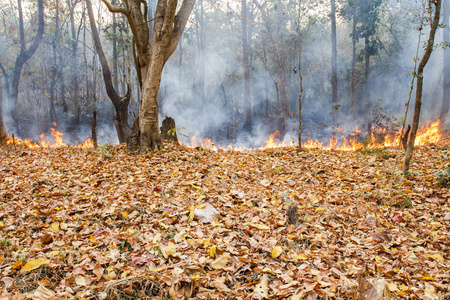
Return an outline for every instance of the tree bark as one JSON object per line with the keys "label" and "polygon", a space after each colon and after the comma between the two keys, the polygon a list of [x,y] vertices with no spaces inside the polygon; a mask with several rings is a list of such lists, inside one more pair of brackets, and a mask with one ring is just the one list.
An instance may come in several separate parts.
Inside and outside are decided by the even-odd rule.
{"label": "tree bark", "polygon": [[403,174],[407,174],[409,171],[410,163],[413,153],[415,140],[419,123],[420,114],[421,110],[421,104],[423,85],[423,72],[426,65],[430,57],[433,50],[435,35],[437,27],[438,29],[439,24],[441,5],[441,0],[437,0],[433,1],[429,0],[430,8],[433,3],[435,7],[434,15],[425,52],[419,64],[417,73],[416,96],[414,110],[414,114],[410,137],[405,155],[405,159],[403,169]]}

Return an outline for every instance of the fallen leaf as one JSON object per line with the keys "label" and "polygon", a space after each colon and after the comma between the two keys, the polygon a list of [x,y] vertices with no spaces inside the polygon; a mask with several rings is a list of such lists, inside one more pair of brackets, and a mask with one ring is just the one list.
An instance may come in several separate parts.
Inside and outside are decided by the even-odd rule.
{"label": "fallen leaf", "polygon": [[230,258],[230,254],[227,252],[220,256],[215,260],[210,263],[210,266],[214,269],[220,269],[224,268],[227,264]]}
{"label": "fallen leaf", "polygon": [[274,246],[271,253],[272,258],[276,258],[280,256],[283,251],[283,249],[279,246]]}
{"label": "fallen leaf", "polygon": [[51,261],[48,259],[44,258],[40,258],[38,259],[32,260],[26,263],[24,267],[23,267],[21,271],[22,273],[26,272],[39,268],[40,266],[48,264]]}
{"label": "fallen leaf", "polygon": [[269,294],[268,278],[268,274],[264,274],[261,279],[260,283],[256,285],[256,286],[253,292],[253,296],[257,298],[262,299],[268,298]]}

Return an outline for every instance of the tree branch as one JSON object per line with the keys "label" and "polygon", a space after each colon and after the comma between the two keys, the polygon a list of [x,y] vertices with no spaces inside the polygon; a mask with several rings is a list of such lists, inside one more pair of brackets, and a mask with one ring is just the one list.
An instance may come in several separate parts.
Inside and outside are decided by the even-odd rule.
{"label": "tree branch", "polygon": [[196,0],[184,0],[175,18],[174,22],[174,26],[171,39],[168,46],[165,59],[167,61],[168,59],[173,53],[176,49],[179,43],[182,34],[185,28],[188,21],[189,21],[189,17],[193,9]]}
{"label": "tree branch", "polygon": [[129,10],[121,7],[111,5],[107,0],[101,0],[107,7],[110,12],[115,13],[121,13],[125,15],[127,19],[130,26],[130,28],[134,37],[135,37],[135,41],[138,54],[139,57],[144,57],[141,45],[139,41],[137,30],[135,24],[135,23]]}

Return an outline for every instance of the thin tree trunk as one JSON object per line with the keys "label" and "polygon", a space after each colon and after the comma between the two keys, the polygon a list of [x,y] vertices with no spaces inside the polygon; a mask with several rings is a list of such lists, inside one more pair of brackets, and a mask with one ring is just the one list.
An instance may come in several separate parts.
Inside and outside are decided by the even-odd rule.
{"label": "thin tree trunk", "polygon": [[369,80],[370,70],[370,63],[369,42],[369,37],[365,37],[365,79],[364,100],[364,114],[367,121],[367,127],[369,139],[371,137],[372,127],[372,121],[370,117],[370,105],[371,107],[370,98]]}
{"label": "thin tree trunk", "polygon": [[107,94],[114,106],[117,114],[114,117],[114,123],[118,137],[120,143],[127,143],[130,149],[134,149],[134,145],[132,145],[131,137],[134,133],[132,128],[128,125],[128,107],[130,100],[130,88],[126,96],[122,97],[118,94],[113,84],[111,72],[108,65],[106,57],[103,51],[93,12],[91,0],[86,0],[92,34],[101,65]]}
{"label": "thin tree trunk", "polygon": [[353,120],[356,120],[358,111],[358,106],[356,102],[357,93],[356,92],[356,69],[355,71],[356,65],[356,44],[357,40],[356,35],[356,29],[357,21],[356,10],[357,9],[353,8],[352,32],[352,51],[351,74],[351,90],[350,113],[351,117],[352,115]]}
{"label": "thin tree trunk", "polygon": [[76,0],[73,4],[71,0],[67,0],[67,4],[69,9],[69,15],[71,35],[71,71],[72,81],[71,79],[72,87],[72,102],[73,108],[76,118],[76,123],[79,124],[81,123],[81,111],[79,90],[78,69],[78,60],[77,56],[78,48],[78,40],[77,33],[75,27],[74,13],[76,4],[77,4],[78,0]]}
{"label": "thin tree trunk", "polygon": [[6,133],[4,128],[3,117],[2,119],[3,112],[2,114],[3,97],[3,93],[2,86],[0,83],[0,145],[2,145],[6,143]]}
{"label": "thin tree trunk", "polygon": [[442,104],[440,114],[440,119],[445,120],[448,116],[449,109],[450,103],[450,51],[447,46],[450,42],[450,32],[449,23],[450,13],[449,0],[444,0],[442,4],[443,8],[443,42],[444,46],[443,51],[443,85]]}
{"label": "thin tree trunk", "polygon": [[303,81],[301,64],[302,54],[302,38],[300,34],[299,36],[299,40],[298,61],[298,67],[299,81],[300,89],[298,99],[299,114],[298,121],[298,152],[302,151],[302,133],[301,135],[302,129],[302,108],[303,88]]}
{"label": "thin tree trunk", "polygon": [[337,66],[337,57],[336,24],[336,9],[335,0],[331,0],[331,31],[332,53],[332,72],[331,76],[332,94],[332,109],[333,123],[333,127],[337,127],[338,113],[338,89]]}
{"label": "thin tree trunk", "polygon": [[8,100],[11,101],[11,109],[10,113],[14,121],[17,132],[20,136],[17,117],[17,106],[19,90],[19,86],[21,74],[23,66],[34,54],[39,46],[43,36],[44,30],[44,17],[43,0],[38,0],[38,29],[35,36],[32,41],[30,47],[26,49],[25,35],[24,30],[22,6],[21,0],[18,0],[19,20],[20,47],[20,52],[15,62],[12,78],[11,86],[9,88],[9,78],[5,72],[4,75],[5,79],[7,86],[8,84],[7,90],[9,95]]}
{"label": "thin tree trunk", "polygon": [[251,132],[252,130],[252,114],[251,116],[252,107],[250,91],[250,64],[249,57],[248,34],[248,19],[247,0],[241,0],[241,5],[242,27],[242,41],[244,76],[244,122],[243,127],[244,131]]}
{"label": "thin tree trunk", "polygon": [[425,52],[419,64],[417,72],[416,98],[415,101],[414,114],[410,137],[405,155],[405,159],[403,169],[403,174],[407,174],[409,171],[410,163],[413,153],[415,140],[419,123],[422,102],[421,101],[422,97],[423,83],[423,72],[426,65],[430,57],[433,50],[435,36],[436,30],[439,25],[440,12],[441,8],[441,0],[435,0],[434,2],[430,1],[430,7],[433,3],[435,5],[435,9],[434,16]]}

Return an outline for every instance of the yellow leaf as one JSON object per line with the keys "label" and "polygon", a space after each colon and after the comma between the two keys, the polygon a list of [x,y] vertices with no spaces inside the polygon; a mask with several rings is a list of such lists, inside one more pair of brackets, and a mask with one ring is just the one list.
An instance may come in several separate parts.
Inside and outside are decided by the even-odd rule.
{"label": "yellow leaf", "polygon": [[212,262],[210,264],[212,268],[216,269],[220,269],[224,268],[227,264],[230,258],[230,254],[227,252],[225,253]]}
{"label": "yellow leaf", "polygon": [[437,253],[438,254],[434,254],[433,257],[434,258],[439,261],[439,262],[444,263],[444,259],[442,255]]}
{"label": "yellow leaf", "polygon": [[[197,209],[201,209],[206,207],[206,203],[198,203],[197,205]],[[203,193],[202,195],[204,195]]]}
{"label": "yellow leaf", "polygon": [[402,291],[407,291],[409,289],[408,286],[407,286],[404,284],[402,284],[401,287]]}
{"label": "yellow leaf", "polygon": [[58,233],[59,231],[59,226],[60,226],[59,222],[53,222],[51,226],[50,231],[55,232],[53,233]]}
{"label": "yellow leaf", "polygon": [[190,209],[189,220],[189,222],[193,221],[195,214],[195,207],[193,204]]}
{"label": "yellow leaf", "polygon": [[310,200],[312,204],[313,203],[314,204],[319,202],[319,201],[316,197],[312,197]]}
{"label": "yellow leaf", "polygon": [[424,273],[423,277],[421,279],[425,281],[431,281],[435,280],[429,275],[431,274],[425,273]]}
{"label": "yellow leaf", "polygon": [[129,213],[125,211],[122,213],[122,216],[125,220],[127,218],[128,214]]}
{"label": "yellow leaf", "polygon": [[400,295],[402,296],[406,296],[406,295],[403,291],[397,290],[395,292]]}
{"label": "yellow leaf", "polygon": [[131,272],[131,270],[127,270],[123,272],[120,276],[122,278],[124,278],[128,276]]}
{"label": "yellow leaf", "polygon": [[13,265],[12,263],[11,268],[15,269],[19,269],[22,265],[23,264],[22,260],[20,260],[16,261]]}
{"label": "yellow leaf", "polygon": [[40,258],[38,259],[32,260],[28,262],[27,263],[22,269],[21,272],[25,272],[33,270],[38,268],[41,266],[49,263],[49,259],[44,258]]}
{"label": "yellow leaf", "polygon": [[46,253],[46,255],[48,258],[52,258],[58,256],[60,253],[60,251],[52,251],[48,253]]}
{"label": "yellow leaf", "polygon": [[209,255],[213,258],[214,258],[216,251],[216,245],[212,245],[214,246],[211,246],[208,250]]}
{"label": "yellow leaf", "polygon": [[91,242],[95,242],[96,240],[96,238],[92,235],[91,234],[89,238]]}
{"label": "yellow leaf", "polygon": [[206,248],[210,245],[210,238],[208,238],[204,240],[203,244],[203,248],[207,249]]}
{"label": "yellow leaf", "polygon": [[176,253],[176,248],[174,243],[173,242],[169,242],[167,246],[165,246],[161,245],[160,248],[162,253],[165,258],[168,258],[168,256]]}
{"label": "yellow leaf", "polygon": [[191,278],[192,280],[196,280],[200,279],[200,274],[194,274],[196,275],[192,275]]}
{"label": "yellow leaf", "polygon": [[378,263],[382,262],[382,258],[377,255],[375,258],[375,261]]}
{"label": "yellow leaf", "polygon": [[244,225],[248,225],[248,226],[256,228],[262,230],[269,230],[270,228],[269,226],[262,224],[258,224],[247,222],[245,223],[244,224]]}
{"label": "yellow leaf", "polygon": [[308,258],[308,256],[304,253],[300,253],[297,255],[293,257],[296,259],[303,260],[307,260]]}
{"label": "yellow leaf", "polygon": [[276,258],[280,256],[283,251],[281,247],[279,246],[274,246],[272,250],[271,256],[273,257],[271,258]]}
{"label": "yellow leaf", "polygon": [[323,211],[326,209],[322,207],[319,207],[315,210],[318,211]]}
{"label": "yellow leaf", "polygon": [[264,274],[265,273],[269,273],[272,274],[275,272],[273,270],[266,267],[263,269]]}

